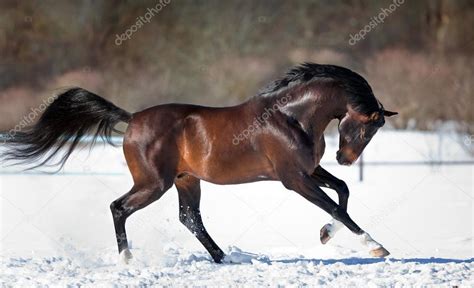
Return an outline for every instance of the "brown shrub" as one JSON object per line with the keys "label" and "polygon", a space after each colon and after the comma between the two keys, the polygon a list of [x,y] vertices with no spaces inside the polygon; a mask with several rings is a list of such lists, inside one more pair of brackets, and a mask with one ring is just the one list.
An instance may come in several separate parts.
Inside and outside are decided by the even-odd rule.
{"label": "brown shrub", "polygon": [[367,77],[373,88],[376,95],[388,110],[396,110],[401,113],[393,122],[398,128],[405,128],[410,123],[419,129],[433,129],[436,122],[453,120],[461,123],[472,131],[473,120],[472,105],[472,79],[474,79],[473,57],[454,55],[447,57],[410,52],[402,49],[389,49],[379,53],[365,63]]}

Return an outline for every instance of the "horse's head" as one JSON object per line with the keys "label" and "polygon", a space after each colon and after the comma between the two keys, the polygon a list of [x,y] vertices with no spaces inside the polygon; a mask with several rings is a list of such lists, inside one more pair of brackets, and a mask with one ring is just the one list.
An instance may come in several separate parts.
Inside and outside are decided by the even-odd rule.
{"label": "horse's head", "polygon": [[350,165],[354,163],[375,134],[379,128],[383,126],[385,122],[384,117],[390,117],[399,113],[384,110],[382,105],[379,111],[374,112],[368,116],[349,108],[347,112],[340,120],[339,127],[338,127],[340,136],[339,145],[339,149],[337,152],[337,160],[340,165]]}

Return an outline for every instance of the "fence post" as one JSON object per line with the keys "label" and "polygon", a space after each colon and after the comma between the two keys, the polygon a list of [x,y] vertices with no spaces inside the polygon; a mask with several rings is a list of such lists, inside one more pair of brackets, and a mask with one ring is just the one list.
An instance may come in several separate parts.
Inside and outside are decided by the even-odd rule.
{"label": "fence post", "polygon": [[364,163],[363,158],[363,152],[360,156],[359,161],[359,181],[362,182],[363,180],[363,164],[364,166],[363,161]]}

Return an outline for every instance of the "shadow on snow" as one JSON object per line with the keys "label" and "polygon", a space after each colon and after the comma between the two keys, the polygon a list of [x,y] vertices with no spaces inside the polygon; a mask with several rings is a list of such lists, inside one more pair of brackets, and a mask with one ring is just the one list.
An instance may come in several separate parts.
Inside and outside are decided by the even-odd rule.
{"label": "shadow on snow", "polygon": [[438,258],[433,257],[427,258],[404,258],[400,259],[392,258],[366,258],[350,257],[352,258],[334,259],[310,259],[298,258],[292,259],[272,260],[268,263],[282,263],[291,264],[299,262],[312,262],[316,264],[321,264],[328,265],[337,263],[341,263],[347,265],[361,265],[374,264],[384,262],[414,263],[425,264],[434,264],[457,263],[474,263],[474,258],[466,259],[460,259]]}

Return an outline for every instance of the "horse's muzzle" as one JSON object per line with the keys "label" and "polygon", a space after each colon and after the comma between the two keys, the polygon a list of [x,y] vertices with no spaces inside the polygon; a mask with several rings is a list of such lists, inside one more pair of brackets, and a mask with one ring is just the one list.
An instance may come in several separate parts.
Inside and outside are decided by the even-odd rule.
{"label": "horse's muzzle", "polygon": [[352,161],[346,157],[344,153],[340,150],[338,151],[337,152],[336,157],[337,161],[340,165],[344,165],[348,166],[352,164],[354,162]]}

